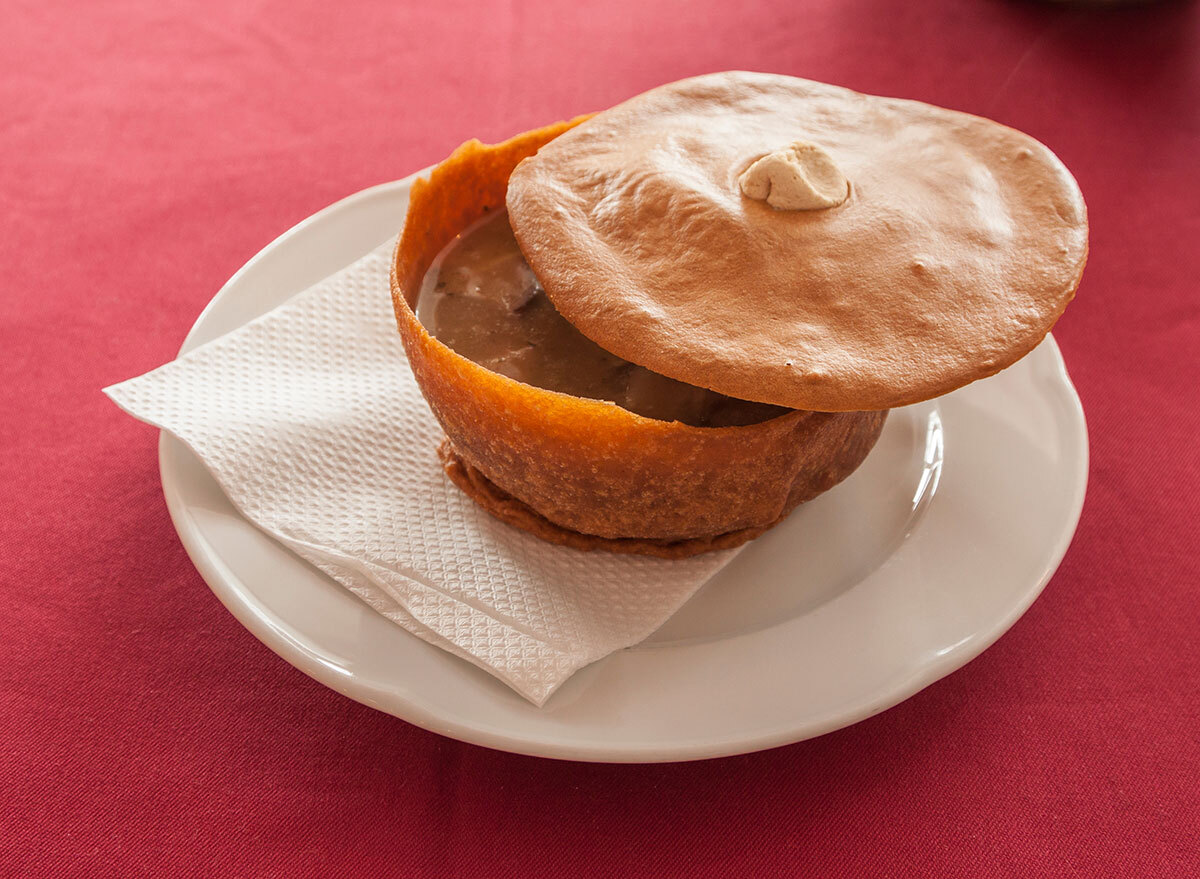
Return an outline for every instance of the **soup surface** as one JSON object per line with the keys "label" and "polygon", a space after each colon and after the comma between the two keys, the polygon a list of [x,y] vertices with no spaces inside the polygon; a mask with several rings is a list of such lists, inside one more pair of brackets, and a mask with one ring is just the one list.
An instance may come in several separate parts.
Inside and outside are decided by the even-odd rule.
{"label": "soup surface", "polygon": [[642,416],[697,426],[721,427],[756,423],[789,411],[778,406],[735,399],[663,376],[611,354],[587,338],[557,312],[522,255],[503,211],[469,227],[444,249],[427,272],[418,299],[417,316],[431,334],[459,354],[491,370],[527,384],[584,398],[608,400]]}

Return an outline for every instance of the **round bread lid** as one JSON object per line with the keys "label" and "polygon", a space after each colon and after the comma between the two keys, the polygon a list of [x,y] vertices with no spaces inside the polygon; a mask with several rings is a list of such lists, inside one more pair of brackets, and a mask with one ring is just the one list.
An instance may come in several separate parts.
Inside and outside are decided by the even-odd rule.
{"label": "round bread lid", "polygon": [[771,74],[728,72],[682,80],[639,95],[562,134],[516,168],[509,181],[507,207],[519,245],[552,301],[569,322],[612,353],[675,379],[735,397],[796,408],[829,411],[888,408],[931,398],[998,371],[1024,356],[1045,336],[1073,295],[1088,251],[1085,205],[1073,177],[1048,149],[1027,135],[985,119],[912,101],[870,96],[816,82]]}

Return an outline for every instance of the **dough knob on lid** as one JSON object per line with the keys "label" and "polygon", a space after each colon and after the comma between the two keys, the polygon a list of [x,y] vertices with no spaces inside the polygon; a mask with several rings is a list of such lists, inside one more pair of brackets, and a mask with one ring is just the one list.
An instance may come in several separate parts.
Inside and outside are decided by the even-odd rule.
{"label": "dough knob on lid", "polygon": [[756,200],[762,200],[777,210],[811,210],[835,207],[845,201],[849,194],[849,183],[829,154],[816,144],[803,141],[796,141],[785,148],[766,154],[751,164],[739,177],[739,185],[743,195]]}

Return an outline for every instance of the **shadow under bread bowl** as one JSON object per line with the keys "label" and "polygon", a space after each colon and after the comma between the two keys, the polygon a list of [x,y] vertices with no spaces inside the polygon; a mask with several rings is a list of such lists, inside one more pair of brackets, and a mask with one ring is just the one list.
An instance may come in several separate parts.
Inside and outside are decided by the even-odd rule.
{"label": "shadow under bread bowl", "polygon": [[823,413],[796,410],[753,424],[729,427],[701,427],[643,417],[609,402],[576,397],[523,383],[480,366],[432,337],[414,311],[424,277],[440,252],[461,233],[489,213],[504,210],[509,175],[518,163],[583,118],[525,133],[493,147],[470,141],[413,186],[403,233],[397,247],[392,274],[392,293],[399,330],[416,379],[447,436],[439,451],[449,476],[488,512],[543,539],[581,549],[602,549],[677,558],[741,544],[780,522],[794,508],[843,480],[863,461],[881,432],[886,411]]}
{"label": "shadow under bread bowl", "polygon": [[[1054,154],[1031,137],[989,120],[912,101],[876,97],[792,77],[728,71],[665,84],[598,114],[523,134],[493,147],[470,141],[414,185],[391,276],[396,318],[416,379],[447,435],[441,451],[448,475],[490,513],[549,540],[574,546],[679,557],[745,542],[854,471],[875,443],[890,408],[936,397],[1009,366],[1037,347],[1075,293],[1087,256],[1087,212],[1075,181]],[[479,233],[482,218],[507,212],[513,256],[540,290],[512,307],[535,299],[587,349],[693,394],[782,415],[740,417],[721,427],[678,408],[644,409],[614,391],[560,393],[576,385],[541,381],[509,367],[546,356],[545,349],[494,362],[438,342],[414,313],[424,282]],[[593,396],[605,396],[663,418],[647,418]]]}

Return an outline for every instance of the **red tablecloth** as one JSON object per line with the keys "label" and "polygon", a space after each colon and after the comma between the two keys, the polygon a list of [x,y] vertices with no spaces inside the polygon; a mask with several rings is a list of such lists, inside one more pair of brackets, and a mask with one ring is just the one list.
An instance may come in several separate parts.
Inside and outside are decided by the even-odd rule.
{"label": "red tablecloth", "polygon": [[[1003,0],[516,3],[10,2],[0,25],[0,664],[0,873],[16,876],[87,875],[328,876],[384,871],[403,876],[708,875],[1196,875],[1200,746],[1200,543],[1197,539],[1200,417],[1200,8],[1183,2],[1109,12]],[[609,104],[660,82],[727,67],[785,72],[988,115],[1045,140],[1076,173],[1091,209],[1093,250],[1081,291],[1055,331],[1090,420],[1092,455],[1090,492],[1074,545],[1044,595],[1006,637],[971,665],[882,716],[817,740],[747,757],[680,765],[603,767],[518,757],[452,742],[361,706],[314,683],[253,640],[209,593],[174,536],[159,489],[155,432],[121,414],[98,389],[169,360],[198,312],[233,270],[283,229],[341,196],[432,163],[469,136],[492,139]]]}

